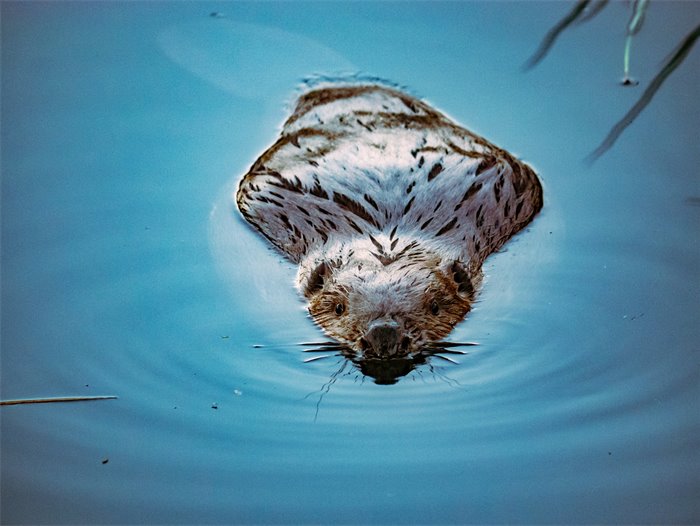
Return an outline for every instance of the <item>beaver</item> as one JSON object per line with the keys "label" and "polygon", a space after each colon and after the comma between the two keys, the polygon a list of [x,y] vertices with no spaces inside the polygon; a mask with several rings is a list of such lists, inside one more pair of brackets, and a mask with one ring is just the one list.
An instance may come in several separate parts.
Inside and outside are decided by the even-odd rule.
{"label": "beaver", "polygon": [[445,338],[470,310],[481,281],[483,261],[531,221],[543,206],[542,186],[533,169],[502,149],[457,124],[426,103],[400,89],[377,83],[353,84],[334,83],[317,86],[300,95],[276,142],[258,157],[239,183],[235,197],[240,214],[288,259],[298,266],[296,285],[307,301],[311,317],[331,337],[364,358],[393,359],[418,355],[425,348]]}

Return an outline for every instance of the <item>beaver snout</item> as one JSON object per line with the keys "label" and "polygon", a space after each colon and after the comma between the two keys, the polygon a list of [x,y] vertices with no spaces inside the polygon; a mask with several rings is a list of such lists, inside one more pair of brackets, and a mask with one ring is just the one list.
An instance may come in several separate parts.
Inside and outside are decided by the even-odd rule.
{"label": "beaver snout", "polygon": [[407,337],[402,337],[398,323],[391,321],[377,320],[369,325],[368,329],[364,337],[360,339],[361,348],[365,354],[386,358],[393,357],[406,354],[410,342]]}

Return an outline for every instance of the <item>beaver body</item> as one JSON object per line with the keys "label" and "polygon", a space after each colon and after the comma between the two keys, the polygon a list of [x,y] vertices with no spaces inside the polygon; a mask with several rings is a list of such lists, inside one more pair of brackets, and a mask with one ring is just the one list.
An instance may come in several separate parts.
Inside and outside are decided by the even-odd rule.
{"label": "beaver body", "polygon": [[532,169],[501,149],[453,122],[427,104],[403,92],[380,84],[331,85],[311,90],[299,98],[277,141],[257,159],[238,187],[236,201],[242,216],[298,267],[297,286],[309,302],[309,311],[316,322],[332,337],[366,357],[401,357],[419,353],[422,347],[445,337],[470,309],[481,278],[482,261],[532,220],[543,204],[541,184]]}

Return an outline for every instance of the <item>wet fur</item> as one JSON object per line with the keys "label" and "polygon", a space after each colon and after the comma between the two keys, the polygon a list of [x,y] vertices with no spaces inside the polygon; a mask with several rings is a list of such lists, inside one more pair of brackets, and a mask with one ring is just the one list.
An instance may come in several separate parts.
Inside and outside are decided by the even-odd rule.
{"label": "wet fur", "polygon": [[257,159],[240,184],[235,198],[243,217],[298,267],[297,285],[309,302],[309,311],[317,323],[332,337],[364,352],[363,339],[370,325],[380,319],[400,324],[402,354],[416,353],[426,343],[444,338],[469,311],[481,279],[480,269],[485,258],[528,224],[542,207],[542,188],[533,170],[493,144],[459,126],[427,104],[407,94],[380,84],[360,85],[331,85],[310,90],[299,98],[277,141]]}

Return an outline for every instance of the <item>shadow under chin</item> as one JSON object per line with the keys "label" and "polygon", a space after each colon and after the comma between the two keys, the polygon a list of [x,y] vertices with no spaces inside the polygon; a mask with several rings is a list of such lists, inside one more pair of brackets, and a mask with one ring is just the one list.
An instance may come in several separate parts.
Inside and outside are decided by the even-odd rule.
{"label": "shadow under chin", "polygon": [[357,357],[346,356],[364,375],[373,379],[376,384],[383,385],[391,385],[397,383],[400,378],[407,375],[417,367],[427,362],[427,356],[423,355],[418,355],[411,357],[385,359]]}

